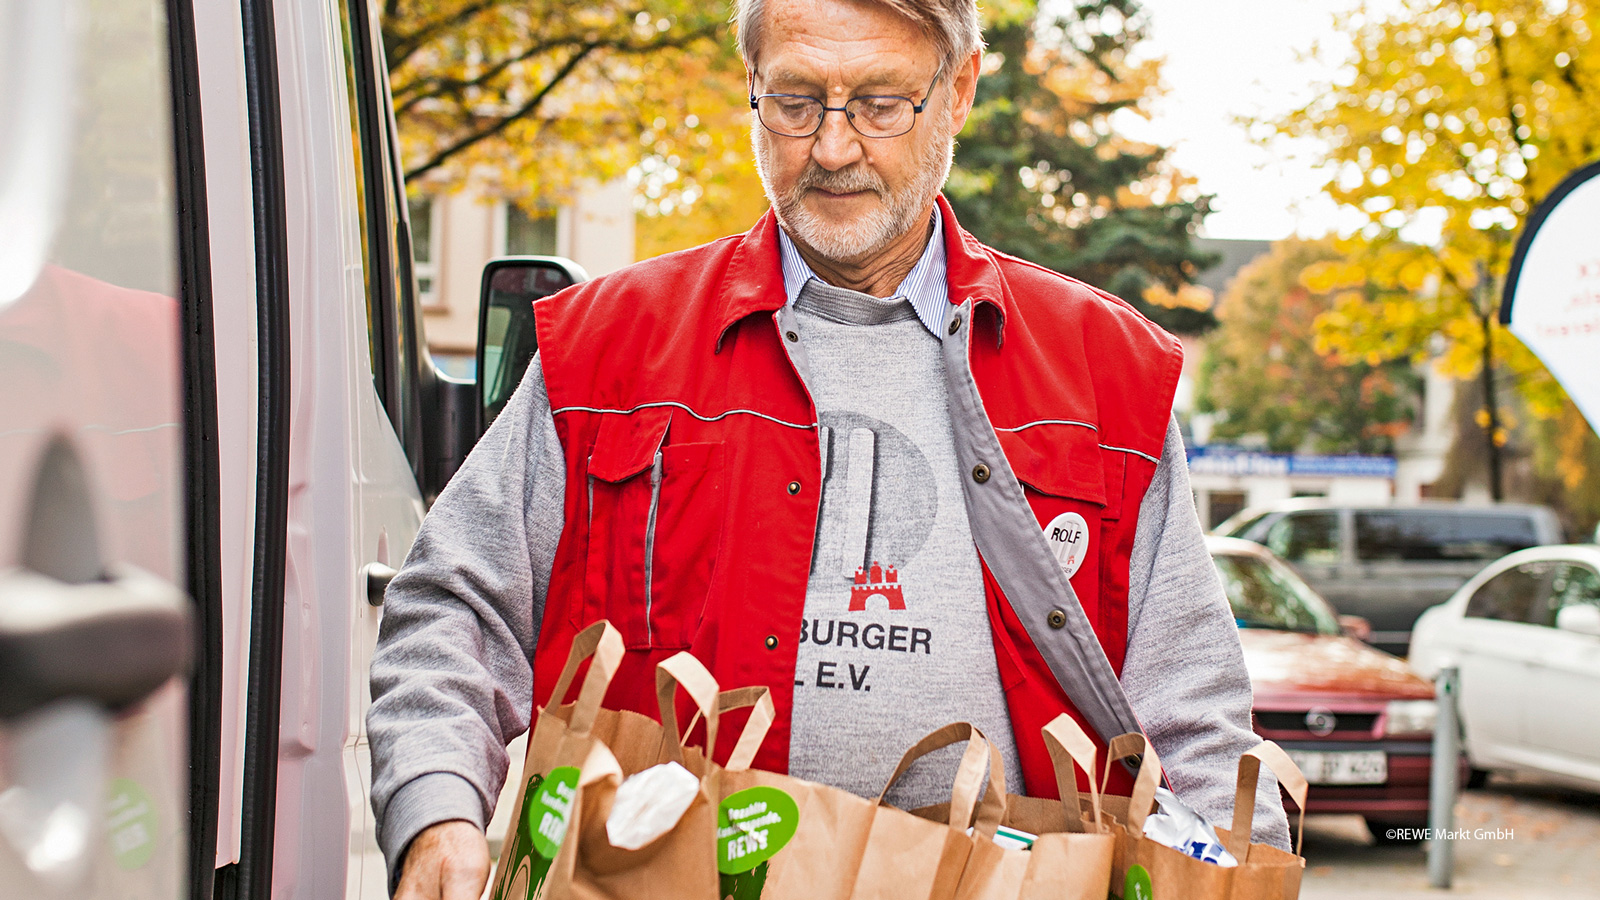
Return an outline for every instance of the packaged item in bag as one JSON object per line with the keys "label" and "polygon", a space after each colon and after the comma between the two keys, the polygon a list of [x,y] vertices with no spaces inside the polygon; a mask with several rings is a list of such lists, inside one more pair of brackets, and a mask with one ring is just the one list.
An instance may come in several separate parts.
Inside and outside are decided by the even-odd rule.
{"label": "packaged item in bag", "polygon": [[628,850],[638,850],[668,832],[678,823],[699,792],[700,780],[677,762],[666,762],[628,776],[617,789],[606,825],[607,836],[612,846]]}
{"label": "packaged item in bag", "polygon": [[1160,810],[1146,818],[1142,831],[1145,837],[1177,850],[1195,859],[1225,867],[1237,866],[1237,860],[1223,845],[1214,828],[1167,789],[1156,787],[1155,798]]}

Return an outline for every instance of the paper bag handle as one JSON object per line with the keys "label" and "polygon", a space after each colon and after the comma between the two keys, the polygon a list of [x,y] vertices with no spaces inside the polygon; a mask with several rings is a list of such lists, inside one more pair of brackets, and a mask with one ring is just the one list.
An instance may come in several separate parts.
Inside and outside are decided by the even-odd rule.
{"label": "paper bag handle", "polygon": [[1109,782],[1110,768],[1113,763],[1131,756],[1141,756],[1142,760],[1129,801],[1127,826],[1134,832],[1142,832],[1144,821],[1148,814],[1158,785],[1161,769],[1159,758],[1146,736],[1137,732],[1130,732],[1113,739],[1108,746],[1108,751],[1103,770],[1100,792],[1104,793]]}
{"label": "paper bag handle", "polygon": [[[969,723],[954,723],[938,729],[926,736],[906,752],[877,799],[881,806],[889,790],[909,769],[914,762],[927,754],[962,740],[967,740],[967,747],[957,771],[952,788],[949,823],[953,827],[964,828],[967,821],[972,820],[975,806],[978,814],[973,830],[986,837],[993,837],[1005,813],[1004,763],[999,751],[985,737],[979,729]],[[986,755],[988,767],[988,787],[979,803],[978,793],[984,782],[984,766]]]}
{"label": "paper bag handle", "polygon": [[1264,763],[1278,777],[1279,783],[1290,795],[1299,809],[1299,826],[1296,831],[1295,855],[1301,855],[1304,816],[1308,787],[1306,779],[1295,763],[1278,745],[1271,741],[1264,741],[1240,757],[1232,826],[1224,843],[1228,850],[1241,862],[1247,862],[1252,831],[1260,764]]}
{"label": "paper bag handle", "polygon": [[678,730],[675,703],[677,690],[680,686],[692,699],[699,713],[706,718],[706,756],[708,763],[716,741],[719,718],[717,682],[699,660],[686,651],[682,651],[658,663],[656,673],[657,696],[662,725],[671,739],[667,743],[672,760],[681,764],[685,762],[682,745],[686,735]]}
{"label": "paper bag handle", "polygon": [[[1059,795],[1066,810],[1066,825],[1070,832],[1098,832],[1103,830],[1100,791],[1093,777],[1096,755],[1096,749],[1093,741],[1070,715],[1062,713],[1042,729],[1044,741],[1052,760]],[[1089,785],[1093,817],[1091,826],[1090,820],[1084,819],[1074,766],[1083,771]]]}
{"label": "paper bag handle", "polygon": [[[608,621],[602,620],[587,627],[574,638],[567,661],[546,704],[546,710],[564,719],[575,733],[586,734],[592,726],[605,694],[623,659],[625,650],[620,634]],[[576,701],[568,708],[561,706],[580,663],[593,657]]]}
{"label": "paper bag handle", "polygon": [[[749,686],[721,692],[718,696],[717,707],[719,712],[724,713],[747,707],[752,710],[724,769],[730,771],[741,771],[749,769],[775,718],[775,705],[767,686]],[[697,710],[685,729],[685,736],[691,733],[701,718],[701,713]]]}

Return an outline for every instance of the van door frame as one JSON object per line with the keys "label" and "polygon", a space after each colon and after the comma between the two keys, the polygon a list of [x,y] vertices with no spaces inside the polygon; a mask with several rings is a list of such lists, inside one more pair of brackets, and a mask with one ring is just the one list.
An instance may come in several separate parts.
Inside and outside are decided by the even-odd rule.
{"label": "van door frame", "polygon": [[187,854],[190,896],[194,900],[210,900],[213,894],[220,769],[223,617],[222,608],[220,530],[220,477],[215,356],[206,175],[195,22],[191,0],[166,0],[173,128],[174,188],[177,212],[184,468],[185,587],[193,605],[193,666],[189,681]]}
{"label": "van door frame", "polygon": [[216,895],[228,899],[270,900],[276,813],[289,476],[291,376],[287,216],[276,37],[273,0],[240,0],[243,27],[246,98],[249,123],[258,325],[258,424],[254,558],[252,564],[250,644],[246,698],[246,731],[239,862],[217,871]]}

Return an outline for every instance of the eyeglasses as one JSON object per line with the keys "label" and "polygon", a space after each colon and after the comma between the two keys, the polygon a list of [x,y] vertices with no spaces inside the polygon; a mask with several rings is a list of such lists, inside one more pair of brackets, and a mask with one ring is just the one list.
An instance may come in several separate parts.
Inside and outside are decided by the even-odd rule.
{"label": "eyeglasses", "polygon": [[820,129],[826,112],[840,110],[858,133],[869,138],[890,138],[904,135],[913,129],[918,115],[924,110],[942,73],[942,65],[930,83],[921,103],[914,103],[909,97],[889,95],[870,95],[851,98],[842,107],[829,107],[812,96],[776,93],[750,96],[750,106],[757,111],[759,121],[768,131],[781,136],[802,138],[811,136]]}

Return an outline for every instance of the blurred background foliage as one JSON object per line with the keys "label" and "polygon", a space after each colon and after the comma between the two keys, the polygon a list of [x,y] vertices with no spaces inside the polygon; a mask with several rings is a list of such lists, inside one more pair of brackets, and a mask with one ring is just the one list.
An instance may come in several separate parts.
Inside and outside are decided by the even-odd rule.
{"label": "blurred background foliage", "polygon": [[[960,137],[948,193],[964,226],[993,246],[1114,292],[1176,334],[1211,334],[1198,380],[1198,409],[1217,414],[1216,437],[1255,441],[1277,450],[1390,453],[1413,421],[1425,366],[1457,380],[1457,436],[1437,491],[1447,497],[1484,478],[1490,453],[1503,457],[1505,496],[1553,503],[1575,530],[1600,520],[1600,441],[1535,357],[1496,323],[1496,308],[1514,241],[1530,212],[1568,172],[1600,156],[1600,0],[1388,0],[1338,17],[1333,45],[1349,47],[1343,66],[1301,109],[1245,124],[1260,142],[1311,137],[1328,172],[1326,190],[1360,226],[1344,237],[1284,241],[1240,275],[1219,301],[1193,281],[1214,260],[1193,241],[1211,203],[1159,148],[1121,135],[1115,123],[1147,113],[1162,91],[1161,60],[1141,50],[1149,22],[1135,0],[998,0],[983,4],[988,48],[973,117]],[[430,191],[469,185],[534,210],[561,203],[583,183],[627,177],[637,191],[636,257],[645,258],[745,230],[767,207],[751,158],[745,73],[735,51],[728,6],[672,0],[566,3],[538,0],[387,0],[382,27],[409,181]]]}

